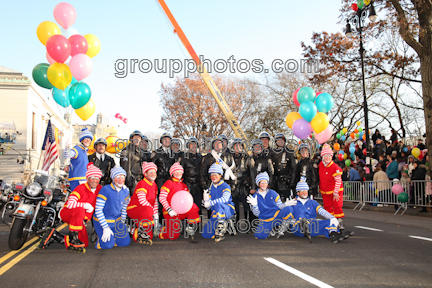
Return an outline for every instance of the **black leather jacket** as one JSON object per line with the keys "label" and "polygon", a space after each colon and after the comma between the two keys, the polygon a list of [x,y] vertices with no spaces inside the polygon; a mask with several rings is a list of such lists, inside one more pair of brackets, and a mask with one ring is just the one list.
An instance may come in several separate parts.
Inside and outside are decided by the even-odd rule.
{"label": "black leather jacket", "polygon": [[99,168],[102,172],[102,177],[100,180],[100,185],[104,186],[105,185],[110,184],[112,181],[111,177],[110,179],[110,174],[111,168],[115,166],[115,164],[114,159],[106,154],[104,154],[104,160],[102,161],[99,159],[97,159],[96,152],[88,156],[88,158],[89,162],[93,162],[95,166]]}
{"label": "black leather jacket", "polygon": [[306,181],[309,187],[309,194],[315,196],[319,195],[318,194],[318,185],[319,181],[318,176],[318,166],[315,160],[308,158],[304,158],[299,161],[297,165],[295,170],[294,181],[292,184],[291,188],[296,195],[295,189],[298,182],[299,182],[303,172],[305,169],[306,175]]}

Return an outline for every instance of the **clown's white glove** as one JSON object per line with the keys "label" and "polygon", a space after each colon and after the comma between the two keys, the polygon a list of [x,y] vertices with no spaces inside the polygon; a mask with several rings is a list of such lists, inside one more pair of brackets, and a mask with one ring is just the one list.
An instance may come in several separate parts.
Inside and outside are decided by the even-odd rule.
{"label": "clown's white glove", "polygon": [[169,208],[168,212],[171,217],[174,217],[179,215],[171,208]]}
{"label": "clown's white glove", "polygon": [[104,228],[103,230],[103,234],[101,238],[102,242],[106,242],[110,240],[111,236],[115,235],[114,234],[110,228],[108,227],[109,228]]}
{"label": "clown's white glove", "polygon": [[85,209],[86,213],[92,213],[94,211],[94,207],[89,203],[85,203],[83,208]]}
{"label": "clown's white glove", "polygon": [[338,219],[334,217],[330,219],[330,226],[331,226],[335,225],[333,226],[338,227],[339,223]]}
{"label": "clown's white glove", "polygon": [[204,189],[203,198],[203,199],[205,202],[210,200],[210,193],[208,189],[206,189],[205,191]]}
{"label": "clown's white glove", "polygon": [[257,206],[258,202],[257,197],[252,197],[254,196],[250,195],[247,198],[247,203],[248,203],[253,206]]}
{"label": "clown's white glove", "polygon": [[290,199],[292,200],[288,200],[285,202],[285,206],[293,206],[297,205],[297,200],[295,199]]}
{"label": "clown's white glove", "polygon": [[210,201],[204,201],[204,206],[207,210],[208,209],[211,207]]}

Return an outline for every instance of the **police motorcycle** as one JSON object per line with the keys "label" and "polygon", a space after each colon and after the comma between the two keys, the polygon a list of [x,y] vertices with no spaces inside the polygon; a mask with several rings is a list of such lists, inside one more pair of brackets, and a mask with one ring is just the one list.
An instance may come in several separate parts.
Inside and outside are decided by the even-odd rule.
{"label": "police motorcycle", "polygon": [[12,219],[11,214],[16,208],[20,202],[16,201],[19,199],[19,193],[16,189],[16,185],[12,183],[11,179],[7,178],[1,182],[0,187],[0,203],[1,215],[2,221],[10,227]]}
{"label": "police motorcycle", "polygon": [[11,228],[9,236],[9,248],[16,251],[22,247],[30,233],[35,233],[41,235],[49,228],[56,227],[59,223],[58,213],[65,203],[70,191],[67,186],[67,181],[61,177],[49,175],[48,172],[37,170],[29,177],[27,177],[29,181],[23,184],[17,184],[15,187],[20,193],[18,201],[19,205],[12,214],[12,219]]}

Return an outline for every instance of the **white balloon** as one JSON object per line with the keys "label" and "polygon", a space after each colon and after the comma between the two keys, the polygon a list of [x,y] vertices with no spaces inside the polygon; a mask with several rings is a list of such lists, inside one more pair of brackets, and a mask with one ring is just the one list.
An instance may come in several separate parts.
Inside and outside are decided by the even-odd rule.
{"label": "white balloon", "polygon": [[79,36],[79,33],[75,28],[71,27],[67,29],[66,33],[68,40],[72,35],[76,35],[78,34]]}

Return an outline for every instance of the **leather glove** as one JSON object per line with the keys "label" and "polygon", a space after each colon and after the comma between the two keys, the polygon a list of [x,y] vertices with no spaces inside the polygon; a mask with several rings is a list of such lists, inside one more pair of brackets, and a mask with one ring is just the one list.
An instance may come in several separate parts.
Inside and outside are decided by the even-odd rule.
{"label": "leather glove", "polygon": [[168,211],[169,215],[172,217],[178,216],[178,215],[171,207]]}
{"label": "leather glove", "polygon": [[288,200],[285,202],[285,206],[293,206],[297,205],[297,200],[295,199],[290,199],[292,200]]}
{"label": "leather glove", "polygon": [[204,191],[203,196],[203,200],[205,201],[209,201],[210,199],[210,193],[208,189],[207,189],[205,190]]}
{"label": "leather glove", "polygon": [[92,213],[94,211],[94,207],[89,203],[85,203],[83,208],[85,209],[86,213]]}
{"label": "leather glove", "polygon": [[204,206],[207,210],[208,209],[211,207],[210,201],[204,201]]}
{"label": "leather glove", "polygon": [[333,226],[338,227],[339,223],[338,219],[334,217],[330,219],[330,226],[331,226],[335,225]]}
{"label": "leather glove", "polygon": [[103,230],[103,234],[101,238],[102,242],[106,242],[110,240],[111,236],[115,235],[114,234],[110,228],[108,227],[109,228],[104,228]]}
{"label": "leather glove", "polygon": [[252,197],[254,196],[250,195],[247,198],[247,203],[248,203],[253,206],[257,206],[258,202],[257,197]]}

